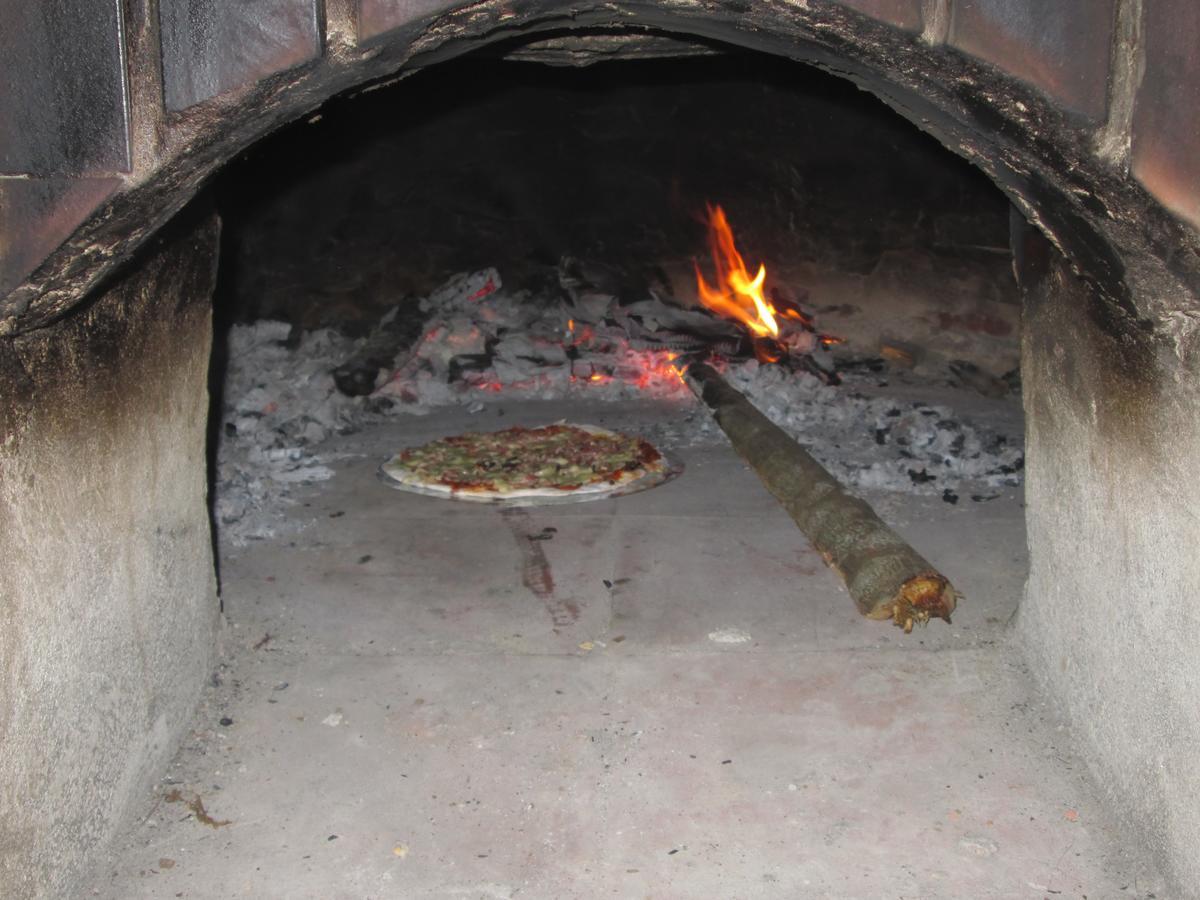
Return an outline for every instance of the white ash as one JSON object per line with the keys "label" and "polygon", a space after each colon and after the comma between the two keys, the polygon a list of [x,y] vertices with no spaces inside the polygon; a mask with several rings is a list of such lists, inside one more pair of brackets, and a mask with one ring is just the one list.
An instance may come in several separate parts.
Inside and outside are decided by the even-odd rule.
{"label": "white ash", "polygon": [[859,389],[873,383],[860,376],[848,374],[841,385],[829,387],[807,373],[789,373],[778,366],[761,365],[752,360],[731,367],[725,376],[732,386],[747,396],[763,413],[804,446],[844,484],[860,488],[929,494],[1019,486],[1024,464],[1023,440],[973,423],[946,406],[867,395]]}
{"label": "white ash", "polygon": [[[289,324],[269,321],[234,327],[229,335],[229,363],[224,387],[222,429],[218,450],[216,519],[221,540],[236,545],[276,535],[294,485],[331,478],[330,457],[319,450],[329,435],[357,430],[386,415],[421,415],[448,405],[463,405],[475,412],[494,400],[579,399],[610,401],[653,398],[678,403],[678,413],[646,430],[647,437],[669,450],[727,440],[673,369],[670,327],[697,313],[666,309],[658,302],[622,307],[609,295],[577,293],[572,302],[504,293],[494,269],[455,277],[421,303],[431,318],[415,347],[401,353],[398,367],[370,397],[348,397],[337,391],[331,372],[365,343],[326,329],[305,333],[295,347],[288,346]],[[1020,435],[1005,435],[971,422],[948,407],[867,394],[874,381],[848,372],[842,386],[827,386],[811,375],[749,360],[730,364],[725,378],[850,487],[928,494],[977,490],[983,492],[1020,484],[1023,455]],[[464,370],[452,362],[477,353],[482,367]],[[718,341],[722,324],[712,325]]]}
{"label": "white ash", "polygon": [[306,333],[294,350],[284,344],[292,328],[285,322],[261,321],[250,325],[234,326],[228,336],[229,360],[223,390],[223,418],[217,453],[217,485],[215,515],[220,539],[237,546],[252,540],[276,536],[280,507],[288,503],[291,485],[327,479],[334,473],[313,449],[333,433],[351,427],[362,419],[361,403],[336,391],[330,371],[354,348],[356,342],[327,329]]}

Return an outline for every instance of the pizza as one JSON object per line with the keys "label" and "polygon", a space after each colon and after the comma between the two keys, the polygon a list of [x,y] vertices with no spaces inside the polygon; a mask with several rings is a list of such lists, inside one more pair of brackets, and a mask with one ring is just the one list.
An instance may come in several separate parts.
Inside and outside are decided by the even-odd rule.
{"label": "pizza", "polygon": [[593,426],[560,423],[536,428],[514,427],[490,433],[468,433],[452,436],[402,451],[382,466],[382,472],[402,486],[429,493],[465,499],[488,500],[564,497],[580,494],[613,494],[634,483],[667,475],[668,466],[662,454],[644,439]]}

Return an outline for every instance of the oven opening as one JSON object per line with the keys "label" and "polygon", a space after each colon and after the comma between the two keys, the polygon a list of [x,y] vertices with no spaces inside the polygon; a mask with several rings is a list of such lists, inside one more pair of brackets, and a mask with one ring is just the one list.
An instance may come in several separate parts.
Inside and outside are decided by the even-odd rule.
{"label": "oven opening", "polygon": [[[851,84],[796,64],[730,50],[692,57],[555,68],[519,60],[469,59],[327,105],[229,165],[214,188],[223,228],[213,389],[213,509],[228,635],[223,683],[209,692],[203,746],[271,764],[301,796],[346,799],[297,804],[279,825],[293,842],[317,828],[324,853],[375,852],[367,869],[414,894],[489,883],[555,897],[617,880],[624,896],[663,889],[698,897],[760,885],[792,895],[890,891],[945,879],[959,896],[986,891],[1001,870],[1022,868],[1061,827],[1071,774],[1031,766],[1033,750],[1009,729],[1039,728],[1007,638],[1026,575],[1019,299],[1009,246],[1010,203],[985,177]],[[859,602],[855,580],[869,579],[873,534],[853,535],[857,520],[810,537],[796,525],[811,486],[781,485],[743,433],[727,433],[692,375],[704,366],[953,584],[958,608],[893,617],[888,597]],[[536,490],[492,476],[527,452],[514,431],[564,425],[603,429],[649,442],[673,469],[641,491]],[[506,435],[482,480],[518,498],[471,503],[472,484],[439,485],[440,470],[407,484],[385,466],[404,450],[480,432]],[[231,828],[275,792],[269,780],[230,768],[215,794],[210,759],[185,753],[184,791]],[[1012,860],[998,865],[998,826],[1020,794],[1021,834],[1005,836]],[[865,847],[912,865],[861,865]],[[931,863],[931,841],[956,861]],[[1079,858],[1101,866],[1097,844]]]}
{"label": "oven opening", "polygon": [[[0,781],[0,877],[19,896],[557,897],[1166,896],[1193,871],[1195,713],[1191,683],[1197,434],[1195,211],[1182,102],[1161,67],[1189,71],[1187,29],[1137,3],[1065,4],[1035,24],[1013,4],[855,0],[793,4],[639,4],[318,2],[216,6],[161,1],[98,14],[0,114],[27,124],[0,137],[0,489]],[[26,16],[12,32],[31,47],[59,33]],[[10,54],[13,67],[37,75],[35,54]]]}
{"label": "oven opening", "polygon": [[[238,546],[275,532],[280,498],[331,471],[320,455],[325,442],[457,414],[463,426],[496,428],[522,404],[539,420],[538,403],[556,404],[554,417],[615,416],[650,403],[670,450],[726,440],[681,377],[691,363],[709,362],[847,486],[931,506],[931,514],[1010,507],[1019,545],[1022,453],[1019,365],[1019,296],[1010,265],[1008,201],[983,176],[849,83],[793,63],[746,53],[562,68],[481,58],[425,72],[401,84],[340,100],[268,140],[226,171],[216,189],[225,230],[217,302],[222,352],[214,369],[215,518],[218,534]],[[731,265],[744,288],[730,288]]]}

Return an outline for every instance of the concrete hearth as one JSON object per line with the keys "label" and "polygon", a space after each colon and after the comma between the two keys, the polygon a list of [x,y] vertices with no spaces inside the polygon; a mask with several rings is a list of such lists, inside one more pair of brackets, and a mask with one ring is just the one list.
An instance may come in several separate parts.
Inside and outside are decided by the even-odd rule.
{"label": "concrete hearth", "polygon": [[[145,816],[80,895],[124,900],[178,895],[195,898],[456,897],[920,897],[1163,896],[1161,882],[1115,824],[1051,703],[1036,692],[1009,630],[1025,574],[1021,490],[981,503],[875,493],[870,500],[967,594],[951,626],[939,621],[913,634],[859,617],[845,589],[730,446],[685,448],[683,475],[664,486],[622,499],[510,511],[401,493],[380,483],[375,468],[397,447],[467,430],[572,419],[637,432],[704,412],[678,403],[499,402],[474,415],[460,407],[378,426],[321,445],[337,474],[296,494],[276,538],[225,549],[222,576],[228,626],[218,685],[209,688],[182,752],[144,806]],[[958,391],[938,398],[974,415],[1014,416],[1016,404]],[[197,797],[220,827],[205,824],[186,807]]]}

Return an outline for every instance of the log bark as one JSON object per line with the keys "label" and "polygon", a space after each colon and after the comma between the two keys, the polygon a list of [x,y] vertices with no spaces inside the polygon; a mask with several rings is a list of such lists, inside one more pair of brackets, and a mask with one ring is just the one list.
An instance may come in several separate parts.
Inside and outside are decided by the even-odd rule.
{"label": "log bark", "polygon": [[829,565],[843,578],[861,614],[873,619],[891,619],[908,634],[915,624],[925,624],[933,616],[949,621],[958,597],[951,583],[883,521],[866,502],[846,492],[837,480],[797,443],[759,411],[707,364],[697,362],[688,368],[685,376],[692,390],[705,402],[737,451],[745,459]]}

